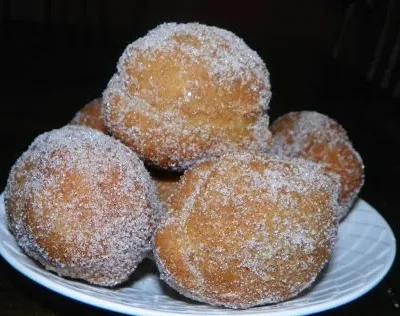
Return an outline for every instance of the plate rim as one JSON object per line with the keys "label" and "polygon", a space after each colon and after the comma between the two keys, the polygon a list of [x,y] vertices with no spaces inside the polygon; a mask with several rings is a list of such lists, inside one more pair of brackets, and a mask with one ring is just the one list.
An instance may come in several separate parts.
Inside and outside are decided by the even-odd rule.
{"label": "plate rim", "polygon": [[[0,239],[0,253],[4,260],[16,270],[29,279],[53,292],[88,305],[107,310],[131,315],[150,316],[192,315],[204,315],[204,313],[196,311],[191,313],[176,311],[177,312],[160,311],[137,307],[121,303],[110,301],[87,294],[75,289],[58,284],[21,263],[14,257],[8,254],[9,252],[5,247],[4,241]],[[388,273],[392,267],[396,256],[397,248],[396,238],[391,227],[384,217],[371,205],[360,197],[353,206],[363,204],[381,220],[389,234],[392,242],[391,252],[386,265],[381,269],[367,285],[359,288],[353,292],[341,297],[312,305],[297,308],[290,311],[269,310],[271,311],[254,310],[250,309],[246,310],[232,310],[220,308],[225,312],[221,315],[237,314],[246,315],[263,315],[267,312],[272,315],[303,315],[304,313],[311,314],[324,311],[338,307],[348,303],[360,297],[368,292],[378,284]],[[0,210],[6,218],[4,203],[4,191],[0,195]],[[24,252],[19,249],[22,255],[27,256]],[[211,311],[209,315],[218,315]],[[343,221],[345,223],[346,217]]]}

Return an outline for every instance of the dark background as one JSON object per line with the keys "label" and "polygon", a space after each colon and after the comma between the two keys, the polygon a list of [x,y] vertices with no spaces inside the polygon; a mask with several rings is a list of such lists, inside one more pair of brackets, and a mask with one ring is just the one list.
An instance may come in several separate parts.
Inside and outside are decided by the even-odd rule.
{"label": "dark background", "polygon": [[[348,6],[352,1],[317,0],[241,1],[237,3],[225,1],[100,1],[89,0],[61,1],[39,0],[19,1],[0,1],[0,130],[2,137],[0,160],[0,187],[4,188],[10,167],[38,134],[62,126],[71,120],[77,110],[92,99],[100,96],[115,68],[116,63],[125,46],[157,25],[166,21],[187,22],[196,21],[229,29],[244,39],[250,47],[258,51],[270,70],[273,94],[270,113],[272,120],[283,113],[294,110],[315,110],[333,117],[344,126],[365,163],[366,181],[360,195],[382,213],[396,234],[400,237],[399,216],[400,162],[397,152],[400,145],[399,109],[400,102],[386,90],[380,90],[377,82],[365,80],[365,74],[356,63],[367,53],[356,45],[350,46],[341,58],[333,58],[333,51],[338,40]],[[0,258],[0,315],[53,315],[107,313],[70,300],[41,287],[21,275]],[[329,315],[363,312],[370,314],[394,315],[399,312],[395,302],[397,293],[389,296],[388,292],[400,292],[400,268],[398,259],[390,272],[378,286],[363,297],[349,304],[325,313]],[[352,23],[358,24],[357,16]]]}

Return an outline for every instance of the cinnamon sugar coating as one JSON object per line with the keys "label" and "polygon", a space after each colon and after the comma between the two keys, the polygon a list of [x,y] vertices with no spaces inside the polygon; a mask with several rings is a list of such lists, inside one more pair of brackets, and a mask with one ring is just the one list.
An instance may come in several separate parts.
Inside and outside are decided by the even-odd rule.
{"label": "cinnamon sugar coating", "polygon": [[102,98],[97,98],[86,104],[83,108],[78,111],[72,120],[70,124],[77,125],[81,125],[89,127],[100,131],[106,134],[108,133],[107,128],[105,125],[102,110],[103,109]]}
{"label": "cinnamon sugar coating", "polygon": [[205,161],[186,171],[176,192],[171,198],[167,212],[154,237],[154,256],[163,280],[182,294],[193,299],[215,305],[220,305],[231,308],[243,308],[286,300],[297,295],[312,284],[318,274],[330,258],[337,231],[337,221],[336,216],[338,185],[332,178],[322,173],[318,165],[309,161],[268,158],[246,153],[224,155],[222,158]]}
{"label": "cinnamon sugar coating", "polygon": [[287,113],[276,120],[271,126],[272,136],[270,153],[281,156],[294,157],[307,159],[321,164],[324,171],[339,176],[341,186],[339,196],[339,203],[338,216],[342,220],[349,211],[357,196],[364,182],[364,169],[362,158],[354,148],[346,132],[341,125],[334,120],[325,115],[315,112],[307,111]]}
{"label": "cinnamon sugar coating", "polygon": [[173,172],[168,172],[157,170],[155,170],[150,172],[151,177],[154,182],[156,189],[157,195],[160,202],[164,204],[168,202],[169,198],[173,195],[179,184],[179,181],[182,175],[181,173]]}
{"label": "cinnamon sugar coating", "polygon": [[107,126],[114,136],[134,150],[146,162],[165,169],[183,170],[204,158],[221,155],[228,151],[240,149],[266,151],[266,142],[270,135],[268,128],[269,118],[267,114],[268,106],[271,95],[269,77],[269,73],[262,59],[239,38],[229,31],[196,23],[181,24],[167,23],[159,26],[128,46],[120,58],[116,72],[103,93],[105,118]]}
{"label": "cinnamon sugar coating", "polygon": [[159,208],[153,184],[143,164],[131,150],[118,141],[87,127],[69,125],[60,129],[51,131],[38,136],[23,155],[19,158],[11,170],[5,191],[5,205],[10,229],[22,249],[46,268],[64,276],[81,279],[93,284],[105,286],[113,286],[126,280],[150,249],[150,241],[154,225],[154,212]]}

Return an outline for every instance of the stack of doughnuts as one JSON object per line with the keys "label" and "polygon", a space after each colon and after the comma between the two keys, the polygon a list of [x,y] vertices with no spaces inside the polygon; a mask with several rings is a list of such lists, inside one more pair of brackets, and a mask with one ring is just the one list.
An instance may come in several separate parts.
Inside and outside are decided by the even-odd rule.
{"label": "stack of doughnuts", "polygon": [[126,47],[102,96],[83,107],[67,126],[39,135],[11,169],[4,196],[9,227],[23,251],[46,268],[61,275],[86,281],[94,285],[111,287],[124,282],[131,276],[142,259],[149,255],[155,260],[161,279],[184,296],[213,305],[231,308],[244,308],[291,299],[311,286],[330,258],[334,247],[339,223],[349,211],[364,181],[363,164],[344,129],[333,119],[315,112],[294,112],[281,116],[269,127],[268,111],[271,92],[269,73],[263,60],[238,37],[229,31],[196,23],[179,24],[166,22]]}

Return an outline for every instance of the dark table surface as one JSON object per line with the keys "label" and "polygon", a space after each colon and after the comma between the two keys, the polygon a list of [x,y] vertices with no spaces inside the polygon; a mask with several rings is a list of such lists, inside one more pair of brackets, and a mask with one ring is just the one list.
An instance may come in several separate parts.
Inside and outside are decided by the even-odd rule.
{"label": "dark table surface", "polygon": [[[117,37],[84,33],[73,30],[48,31],[29,25],[23,25],[0,31],[0,68],[1,74],[0,97],[0,125],[2,140],[0,159],[0,186],[4,188],[10,167],[36,136],[45,131],[62,126],[68,122],[79,108],[92,99],[100,95],[115,68],[115,64],[125,45],[141,34]],[[360,195],[377,209],[390,224],[396,236],[400,236],[399,195],[400,160],[397,151],[400,146],[400,102],[380,91],[348,68],[334,60],[330,55],[300,43],[288,43],[277,39],[266,43],[248,43],[260,52],[270,70],[273,90],[270,115],[273,119],[286,112],[294,110],[314,110],[327,114],[340,122],[345,128],[365,162],[366,182]],[[29,280],[0,258],[0,315],[25,315],[106,314],[110,313],[72,300],[57,294]],[[362,313],[388,315],[397,315],[400,311],[396,302],[400,297],[400,271],[399,260],[395,260],[393,267],[386,277],[371,291],[355,301],[325,313],[331,315]]]}

